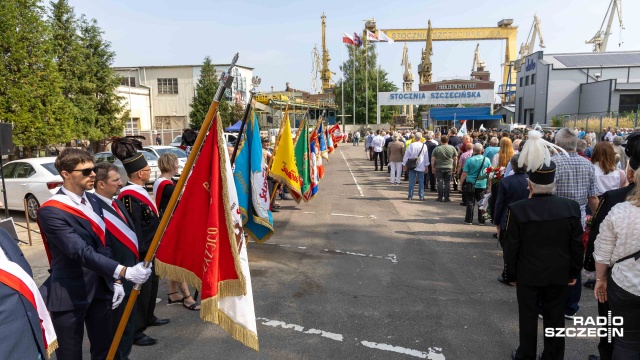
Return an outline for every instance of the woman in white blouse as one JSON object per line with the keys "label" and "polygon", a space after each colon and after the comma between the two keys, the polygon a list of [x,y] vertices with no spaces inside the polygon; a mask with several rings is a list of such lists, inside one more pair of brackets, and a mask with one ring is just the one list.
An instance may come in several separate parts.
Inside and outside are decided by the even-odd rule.
{"label": "woman in white blouse", "polygon": [[[613,359],[640,359],[640,260],[636,260],[636,256],[640,257],[640,205],[640,187],[636,187],[629,195],[626,202],[615,205],[601,224],[599,233],[595,241],[594,256],[596,264],[596,283],[593,294],[600,303],[608,302],[613,316],[619,316],[623,318],[623,337],[614,338],[614,348]],[[636,171],[634,177],[634,182],[640,185],[640,171]],[[612,269],[608,275],[608,268]]]}
{"label": "woman in white blouse", "polygon": [[617,168],[617,162],[615,158],[615,152],[612,145],[608,142],[598,142],[594,148],[591,160],[594,166],[596,181],[598,192],[596,195],[600,196],[602,194],[607,191],[617,189],[626,186],[626,178],[625,171]]}

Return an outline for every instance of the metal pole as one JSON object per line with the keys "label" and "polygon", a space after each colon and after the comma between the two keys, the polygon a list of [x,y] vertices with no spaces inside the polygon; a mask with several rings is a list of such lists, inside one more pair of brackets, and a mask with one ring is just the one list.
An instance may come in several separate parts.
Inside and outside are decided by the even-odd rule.
{"label": "metal pole", "polygon": [[[379,89],[379,64],[377,64],[379,41],[378,42],[375,49],[376,51],[376,104],[377,104],[377,100]],[[380,108],[378,105],[376,109],[377,124],[380,124],[380,116],[379,111],[380,113]]]}
{"label": "metal pole", "polygon": [[352,105],[353,109],[353,125],[357,124],[356,123],[355,111],[356,101],[356,95],[355,90],[356,92],[355,81],[355,77],[356,57],[356,47],[357,46],[353,45],[353,58],[352,56],[353,62],[353,75],[352,79],[353,85],[353,101]]}
{"label": "metal pole", "polygon": [[25,213],[26,217],[27,230],[29,241],[29,246],[32,246],[32,238],[30,225],[30,221],[28,212],[27,199],[25,198],[23,202],[24,206]]}
{"label": "metal pole", "polygon": [[365,52],[365,101],[365,119],[367,126],[368,124],[368,104],[369,103],[368,94],[368,51],[367,47],[368,41],[365,35],[365,44],[364,48]]}
{"label": "metal pole", "polygon": [[615,127],[617,128],[619,125],[619,113],[616,113],[616,123]]}
{"label": "metal pole", "polygon": [[[3,162],[1,156],[2,155],[0,152],[0,173],[2,180],[2,189],[4,204],[5,215],[5,219],[8,219],[9,217],[8,202],[7,198],[5,180],[3,168]],[[0,150],[2,147],[2,143],[0,139]]]}
{"label": "metal pole", "polygon": [[344,72],[344,45],[345,47],[344,43],[341,47],[341,55],[342,69],[343,69],[342,73],[341,90],[341,94],[342,98],[341,101],[342,113],[343,127],[344,125],[344,117],[345,113],[344,112],[344,83],[345,79]]}
{"label": "metal pole", "polygon": [[[130,119],[130,123],[132,127],[132,135],[134,135],[133,132],[132,110],[132,106],[131,89],[131,80],[130,73],[131,69],[128,69],[127,72],[128,74],[127,79],[129,94],[129,101]],[[126,126],[125,128],[125,136],[126,134]]]}

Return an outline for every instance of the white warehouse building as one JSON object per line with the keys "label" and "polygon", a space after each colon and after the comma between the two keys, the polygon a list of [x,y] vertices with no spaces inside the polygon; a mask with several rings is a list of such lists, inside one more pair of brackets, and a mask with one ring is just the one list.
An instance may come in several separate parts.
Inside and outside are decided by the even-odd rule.
{"label": "white warehouse building", "polygon": [[532,125],[537,123],[550,125],[552,118],[567,115],[601,113],[626,113],[638,111],[640,104],[640,51],[595,53],[553,54],[545,54],[540,51],[525,58],[517,74],[515,114],[517,123]]}
{"label": "white warehouse building", "polygon": [[[142,131],[157,131],[169,129],[182,129],[188,127],[189,119],[188,117],[202,65],[176,65],[168,66],[114,67],[115,72],[124,78],[117,90],[118,94],[123,97],[123,102],[126,109],[130,109],[130,119],[126,122],[125,134],[133,134]],[[248,99],[253,73],[253,68],[237,65],[233,70],[234,81],[231,93],[227,93],[227,98],[236,102],[240,102],[244,105]],[[229,64],[214,64],[218,74],[228,70]]]}

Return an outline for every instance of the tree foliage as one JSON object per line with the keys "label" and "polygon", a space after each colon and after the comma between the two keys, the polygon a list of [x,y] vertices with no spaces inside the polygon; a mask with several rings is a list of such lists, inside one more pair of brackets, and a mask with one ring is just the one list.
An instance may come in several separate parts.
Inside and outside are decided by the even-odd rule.
{"label": "tree foliage", "polygon": [[53,143],[70,138],[72,125],[68,105],[61,91],[62,81],[55,62],[50,30],[44,20],[44,10],[36,0],[2,0],[0,4],[0,72],[0,121],[13,123],[13,139],[15,145],[28,147]]}
{"label": "tree foliage", "polygon": [[[362,47],[357,47],[345,44],[348,51],[348,58],[340,67],[344,75],[344,79],[337,82],[335,90],[335,99],[339,109],[342,109],[342,82],[344,81],[344,111],[345,115],[353,115],[353,104],[354,84],[355,82],[355,124],[366,124],[366,106],[368,101],[368,120],[369,124],[375,124],[377,117],[376,113],[377,107],[376,80],[378,80],[378,91],[383,92],[397,91],[398,89],[392,82],[387,79],[388,74],[384,69],[377,68],[377,57],[374,44],[369,44],[366,50]],[[381,106],[381,123],[390,123],[393,119],[393,115],[398,112],[398,106]],[[349,119],[347,117],[346,124],[353,123],[353,118]],[[368,76],[368,99],[366,90],[367,78]]]}
{"label": "tree foliage", "polygon": [[[190,127],[194,129],[200,129],[214,97],[217,91],[219,84],[219,80],[215,68],[209,56],[205,56],[198,81],[196,85],[196,93],[192,100],[191,107],[192,109],[189,114],[190,123]],[[228,127],[231,121],[231,108],[224,96],[219,105],[219,113],[222,120],[223,127]]]}
{"label": "tree foliage", "polygon": [[73,9],[66,0],[51,1],[49,12],[35,0],[1,0],[0,5],[0,83],[0,121],[13,123],[13,141],[18,146],[24,146],[27,157],[32,147],[69,142],[73,139],[101,140],[112,135],[121,134],[124,124],[119,118],[123,113],[122,100],[114,93],[120,81],[111,68],[115,55],[110,49],[110,44],[103,39],[103,34],[95,21],[77,17]]}

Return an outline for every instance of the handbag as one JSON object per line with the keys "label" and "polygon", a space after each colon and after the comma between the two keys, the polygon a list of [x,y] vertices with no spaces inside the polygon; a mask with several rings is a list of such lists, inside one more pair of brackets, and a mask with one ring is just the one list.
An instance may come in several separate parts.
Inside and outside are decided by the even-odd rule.
{"label": "handbag", "polygon": [[425,146],[425,143],[423,143],[421,150],[416,158],[407,159],[406,166],[408,170],[413,170],[417,167],[417,163],[420,156]]}
{"label": "handbag", "polygon": [[462,186],[462,192],[465,193],[475,193],[475,184],[478,179],[479,176],[485,161],[484,156],[481,164],[476,174],[475,180],[473,183],[465,181]]}

